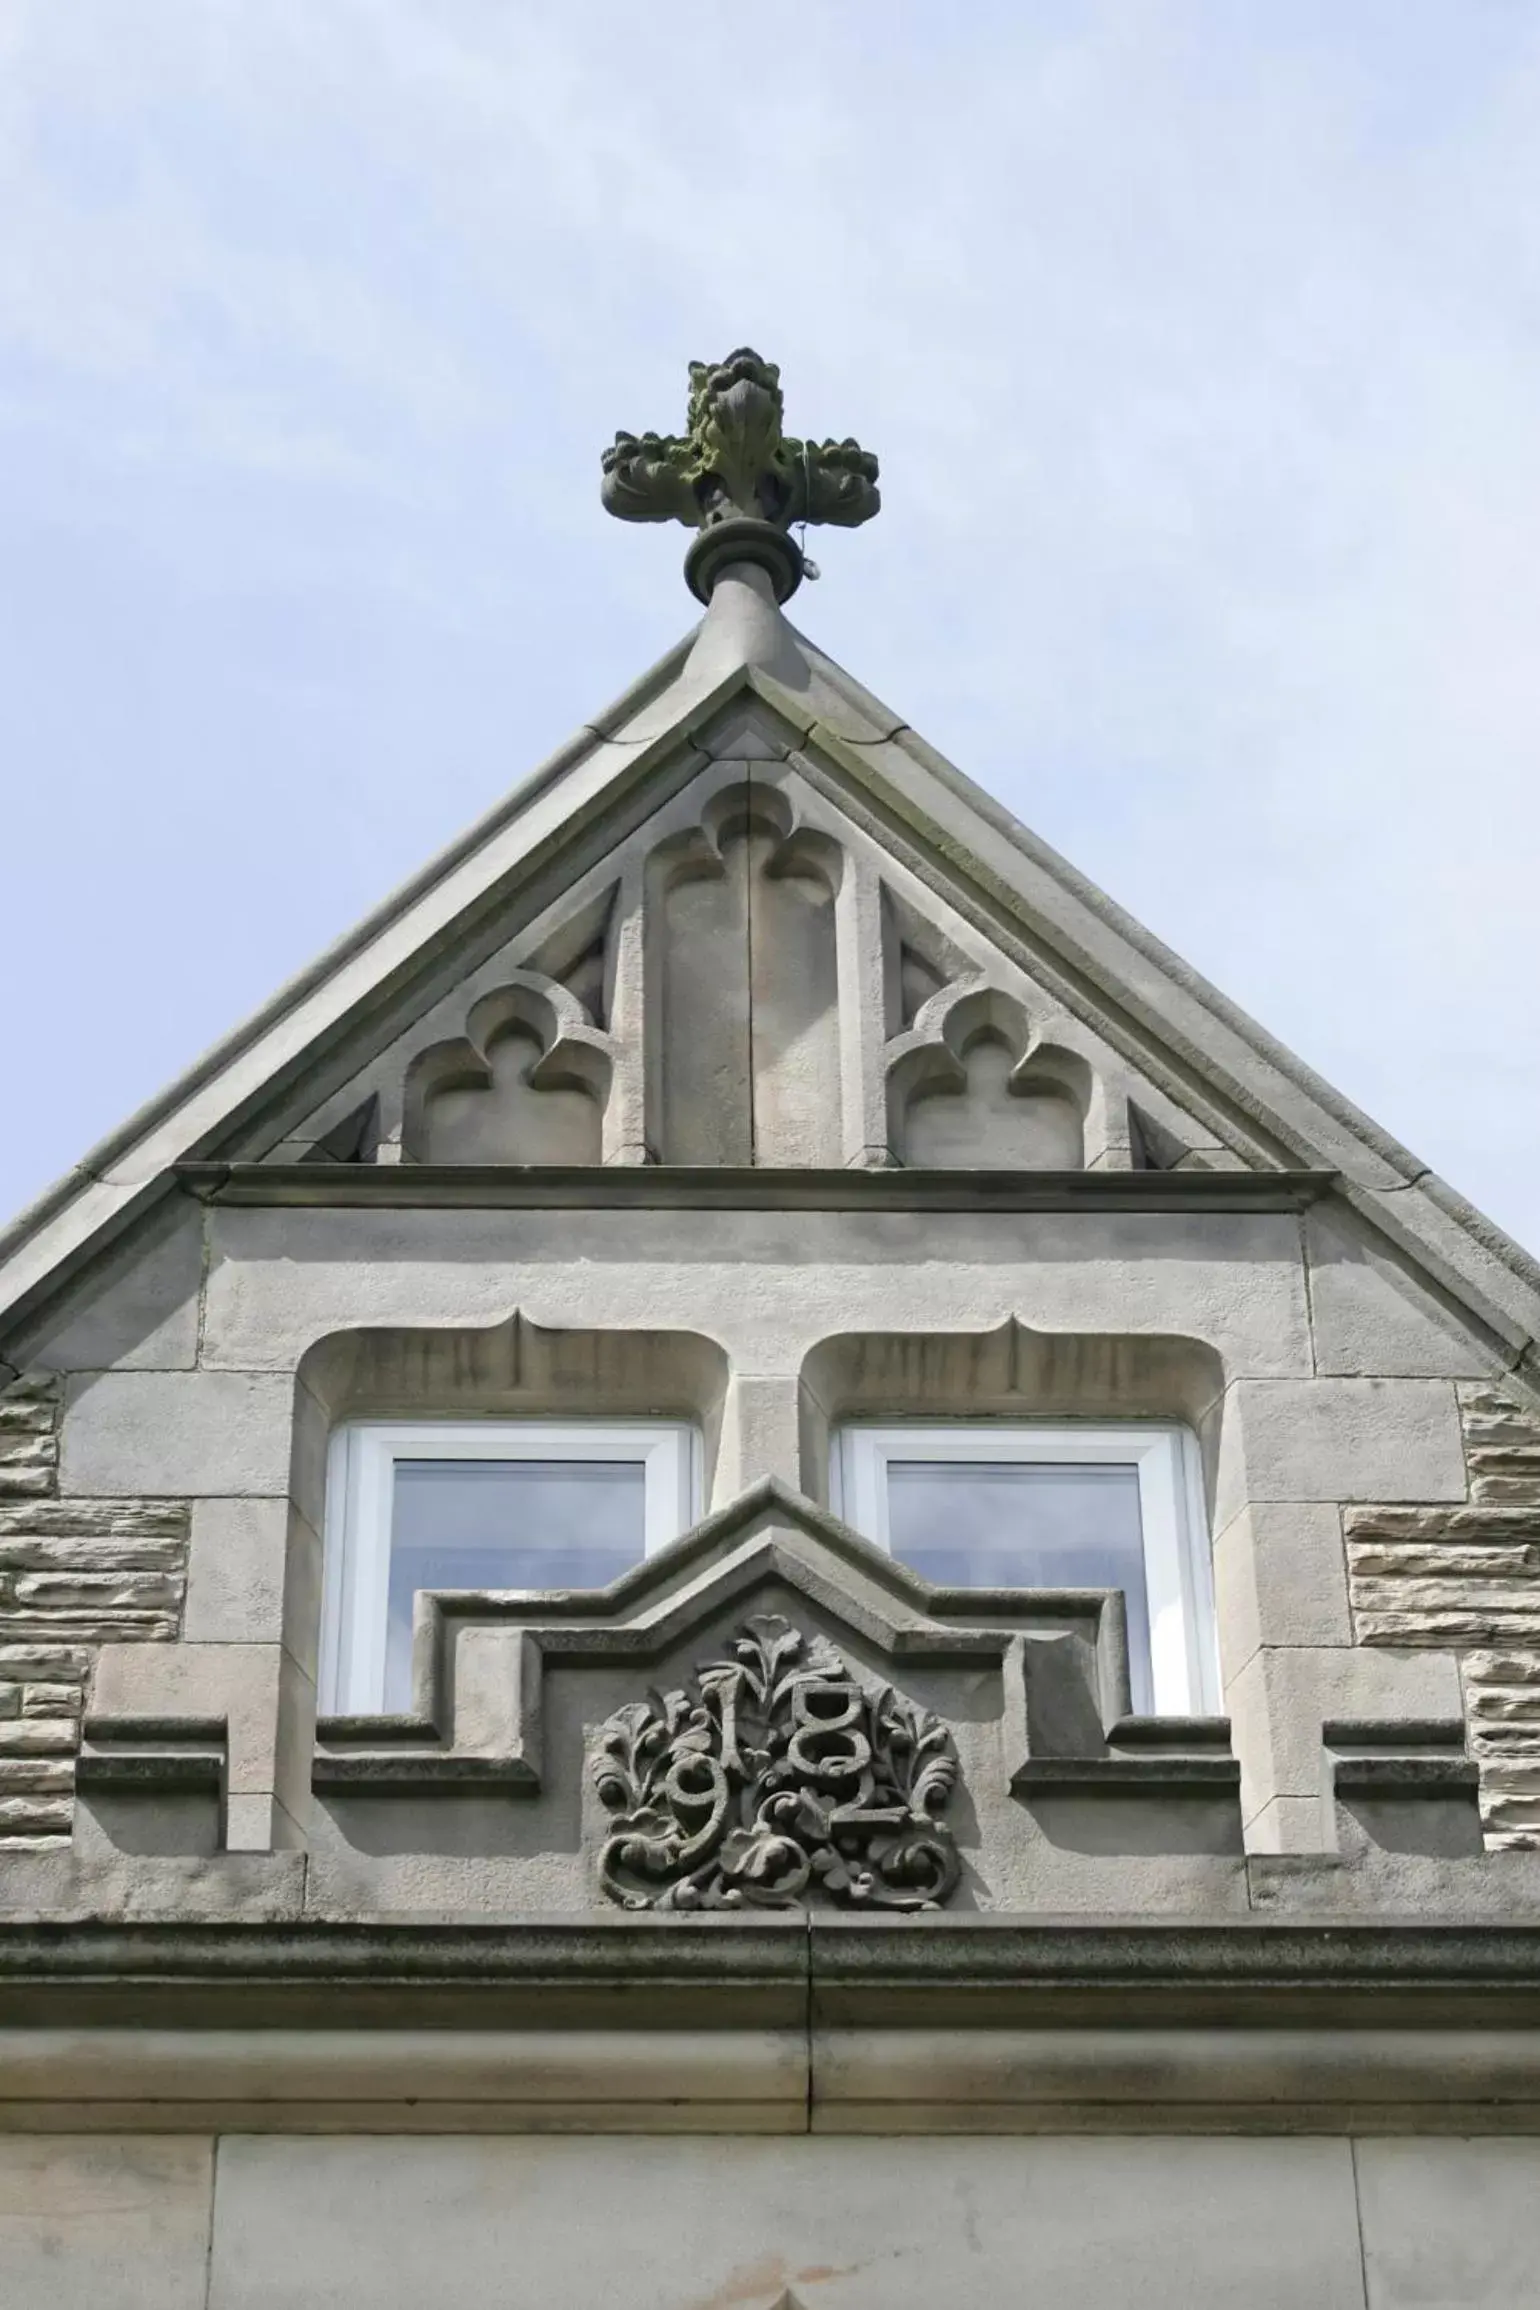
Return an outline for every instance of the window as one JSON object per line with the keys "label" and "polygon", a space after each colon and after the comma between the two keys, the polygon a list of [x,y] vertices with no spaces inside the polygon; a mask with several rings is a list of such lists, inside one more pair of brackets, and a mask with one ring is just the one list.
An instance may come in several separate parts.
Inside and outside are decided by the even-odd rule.
{"label": "window", "polygon": [[1201,1714],[1218,1706],[1213,1610],[1195,1439],[1183,1428],[1159,1425],[1056,1427],[957,1422],[937,1425],[849,1425],[838,1436],[833,1472],[835,1510],[893,1556],[939,1586],[991,1588],[1119,1588],[1126,1598],[1133,1707],[1138,1714]]}
{"label": "window", "polygon": [[411,1707],[411,1635],[414,1597],[422,1590],[599,1588],[688,1528],[698,1512],[698,1437],[688,1426],[656,1422],[485,1421],[353,1423],[332,1438],[328,1475],[320,1698],[322,1712],[400,1712]]}

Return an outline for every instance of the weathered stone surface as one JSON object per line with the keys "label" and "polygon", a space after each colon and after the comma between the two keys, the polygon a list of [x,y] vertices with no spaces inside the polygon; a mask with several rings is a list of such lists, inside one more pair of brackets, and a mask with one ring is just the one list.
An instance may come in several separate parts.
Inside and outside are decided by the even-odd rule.
{"label": "weathered stone surface", "polygon": [[[1249,2310],[1363,2310],[1351,2145],[1345,2141],[984,2139],[766,2140],[725,2129],[713,2140],[620,2139],[332,2140],[236,2137],[221,2143],[211,2261],[217,2310],[293,2310],[323,2304],[414,2310],[452,2298],[457,2310],[497,2310],[548,2301],[566,2310],[771,2310],[794,2301],[840,2310],[993,2310],[1007,2302],[1075,2303],[1077,2310],[1191,2310],[1192,2304],[1245,2304]],[[573,2218],[585,2202],[603,2217]]]}
{"label": "weathered stone surface", "polygon": [[15,1606],[2,1615],[7,1634],[44,1643],[54,1640],[96,1648],[106,1642],[171,1640],[180,1632],[178,1614],[173,1610],[45,1608]]}
{"label": "weathered stone surface", "polygon": [[1540,1685],[1540,1651],[1481,1650],[1470,1654],[1464,1663],[1467,1674],[1487,1685],[1522,1684],[1533,1679]]}
{"label": "weathered stone surface", "polygon": [[1406,1610],[1360,1612],[1354,1617],[1360,1643],[1400,1646],[1430,1645],[1463,1652],[1467,1647],[1504,1641],[1540,1643],[1540,1595],[1524,1609],[1490,1609],[1476,1611],[1415,1609],[1410,1604]]}
{"label": "weathered stone surface", "polygon": [[82,1690],[80,1682],[32,1682],[20,1688],[22,1694],[21,1713],[25,1716],[54,1716],[64,1714],[78,1714],[82,1704]]}
{"label": "weathered stone surface", "polygon": [[1213,1557],[1216,1604],[1226,1680],[1231,1680],[1260,1646],[1351,1645],[1352,1637],[1339,1512],[1332,1503],[1253,1503],[1217,1533]]}
{"label": "weathered stone surface", "polygon": [[0,1440],[0,1495],[20,1496],[41,1496],[50,1487],[57,1464],[58,1452],[57,1440],[53,1435]]}
{"label": "weathered stone surface", "polygon": [[42,1402],[57,1404],[59,1387],[58,1376],[50,1371],[23,1372],[0,1388],[0,1426],[22,1415],[23,1407]]}
{"label": "weathered stone surface", "polygon": [[0,1727],[0,1838],[8,1852],[14,1839],[63,1836],[69,1832],[73,1807],[73,1753],[76,1737],[75,1723],[68,1723],[68,1738],[49,1737],[50,1754],[16,1754],[16,1738],[38,1728],[13,1721]]}
{"label": "weathered stone surface", "polygon": [[1473,1383],[1461,1387],[1460,1394],[1467,1435],[1473,1443],[1498,1442],[1528,1443],[1540,1441],[1540,1414],[1529,1407],[1518,1403],[1501,1387],[1490,1383]]}
{"label": "weathered stone surface", "polygon": [[73,1754],[78,1741],[79,1729],[74,1717],[70,1716],[21,1718],[0,1724],[0,1757],[28,1754]]}
{"label": "weathered stone surface", "polygon": [[23,1792],[67,1793],[73,1785],[73,1766],[54,1759],[0,1758],[0,1796],[10,1796]]}
{"label": "weathered stone surface", "polygon": [[1464,1502],[1467,1480],[1455,1387],[1449,1380],[1423,1379],[1279,1379],[1238,1379],[1227,1392],[1216,1485],[1215,1516],[1222,1524],[1248,1503],[1296,1501],[1339,1503],[1359,1501]]}
{"label": "weathered stone surface", "polygon": [[88,1672],[92,1655],[86,1648],[79,1646],[0,1642],[0,1677],[6,1678],[81,1681]]}
{"label": "weathered stone surface", "polygon": [[1540,1514],[1540,1415],[1512,1400],[1496,1387],[1481,1385],[1461,1388],[1462,1419],[1473,1500],[1480,1503],[1526,1505]]}
{"label": "weathered stone surface", "polygon": [[1536,1540],[1536,1516],[1519,1506],[1460,1504],[1434,1506],[1356,1505],[1345,1509],[1344,1524],[1350,1542],[1425,1542],[1435,1545],[1467,1543],[1481,1545],[1510,1540],[1523,1544]]}
{"label": "weathered stone surface", "polygon": [[1468,1738],[1482,1771],[1482,1810],[1491,1843],[1512,1847],[1540,1842],[1540,1417],[1493,1385],[1484,1382],[1457,1388],[1471,1496],[1461,1507],[1351,1507],[1344,1517],[1354,1634],[1365,1645],[1434,1646],[1461,1654]]}
{"label": "weathered stone surface", "polygon": [[1513,1752],[1527,1745],[1526,1734],[1529,1727],[1540,1729],[1540,1679],[1532,1689],[1485,1689],[1467,1684],[1467,1711],[1472,1745],[1476,1746],[1490,1738],[1494,1743],[1505,1744]]}
{"label": "weathered stone surface", "polygon": [[283,1495],[288,1488],[294,1414],[292,1376],[261,1372],[199,1371],[188,1372],[123,1371],[70,1377],[63,1433],[59,1486],[67,1497],[97,1497]]}
{"label": "weathered stone surface", "polygon": [[1430,1288],[1426,1278],[1335,1198],[1311,1208],[1303,1226],[1310,1272],[1311,1318],[1318,1369],[1323,1375],[1440,1376],[1467,1380],[1490,1368],[1490,1359],[1476,1345],[1455,1311]]}
{"label": "weathered stone surface", "polygon": [[1491,2141],[1447,2139],[1423,2141],[1367,2138],[1356,2145],[1356,2172],[1368,2302],[1374,2310],[1433,2310],[1440,2304],[1463,2310],[1511,2310],[1533,2297],[1540,2254],[1540,2151],[1533,2140]]}
{"label": "weathered stone surface", "polygon": [[0,2298],[13,2310],[202,2310],[207,2298],[207,2251],[213,2167],[213,2140],[189,2134],[149,2138],[97,2134],[78,2138],[10,2138],[0,2143]]}
{"label": "weathered stone surface", "polygon": [[1517,1455],[1508,1455],[1497,1461],[1489,1459],[1483,1467],[1472,1471],[1472,1496],[1476,1501],[1500,1504],[1528,1505],[1540,1510],[1540,1465],[1532,1468]]}
{"label": "weathered stone surface", "polygon": [[28,1573],[9,1580],[0,1579],[0,1609],[8,1595],[20,1609],[32,1611],[58,1609],[83,1612],[115,1611],[122,1608],[139,1611],[174,1608],[181,1600],[181,1577],[152,1572],[80,1571],[69,1574]]}
{"label": "weathered stone surface", "polygon": [[187,1509],[181,1501],[105,1498],[52,1498],[23,1506],[0,1504],[0,1547],[36,1540],[98,1539],[125,1542],[183,1538],[187,1527]]}
{"label": "weathered stone surface", "polygon": [[287,1629],[313,1630],[319,1617],[320,1541],[296,1518],[292,1547],[290,1539],[291,1510],[287,1500],[199,1500],[194,1506],[183,1634],[189,1642],[282,1642]]}
{"label": "weathered stone surface", "polygon": [[1469,1745],[1477,1756],[1496,1755],[1512,1760],[1540,1760],[1540,1713],[1530,1725],[1506,1720],[1494,1722],[1477,1719],[1469,1727]]}
{"label": "weathered stone surface", "polygon": [[1483,1793],[1482,1818],[1488,1829],[1504,1833],[1504,1843],[1511,1849],[1540,1850],[1540,1781],[1529,1794]]}
{"label": "weathered stone surface", "polygon": [[[1242,1770],[1242,1806],[1249,1824],[1276,1798],[1319,1799],[1323,1784],[1323,1726],[1328,1722],[1374,1723],[1390,1728],[1403,1723],[1457,1718],[1461,1700],[1454,1666],[1427,1651],[1392,1654],[1355,1647],[1280,1647],[1261,1647],[1226,1689],[1226,1705]],[[1277,1818],[1290,1827],[1313,1820],[1314,1816],[1292,1811]]]}
{"label": "weathered stone surface", "polygon": [[104,1715],[221,1718],[228,1724],[228,1787],[233,1794],[297,1794],[292,1787],[300,1759],[287,1753],[290,1746],[303,1747],[306,1771],[314,1703],[311,1697],[302,1723],[297,1699],[284,1689],[299,1672],[279,1645],[193,1644],[184,1641],[162,1653],[150,1653],[142,1643],[104,1646],[93,1680],[93,1709]]}
{"label": "weathered stone surface", "polygon": [[91,1264],[36,1326],[28,1329],[12,1358],[38,1374],[136,1368],[191,1369],[197,1360],[204,1212],[181,1198],[170,1198],[129,1231],[118,1247]]}
{"label": "weathered stone surface", "polygon": [[49,1372],[27,1374],[0,1392],[0,1835],[7,1844],[63,1836],[70,1830],[73,1766],[86,1685],[98,1646],[106,1642],[170,1640],[178,1634],[188,1551],[188,1508],[180,1499],[58,1498],[58,1433],[63,1401],[63,1378]]}
{"label": "weathered stone surface", "polygon": [[1389,1578],[1424,1577],[1445,1580],[1455,1577],[1523,1576],[1540,1572],[1540,1547],[1519,1542],[1448,1548],[1412,1543],[1349,1541],[1348,1560],[1350,1571],[1362,1581],[1378,1575]]}
{"label": "weathered stone surface", "polygon": [[0,1514],[6,1501],[45,1495],[57,1488],[58,1432],[62,1401],[61,1382],[51,1374],[24,1374],[0,1390]]}
{"label": "weathered stone surface", "polygon": [[1358,1578],[1354,1584],[1354,1601],[1365,1615],[1384,1610],[1427,1614],[1430,1618],[1450,1611],[1477,1616],[1489,1611],[1500,1614],[1527,1609],[1540,1613],[1540,1586],[1521,1575],[1510,1580],[1410,1578]]}
{"label": "weathered stone surface", "polygon": [[181,1572],[184,1550],[179,1539],[129,1541],[90,1538],[58,1539],[27,1537],[12,1539],[0,1538],[0,1574],[19,1572],[51,1573],[57,1576],[118,1574],[136,1572],[164,1574]]}
{"label": "weathered stone surface", "polygon": [[67,1792],[55,1797],[0,1797],[0,1838],[8,1842],[13,1836],[30,1840],[44,1838],[51,1840],[68,1836],[73,1818],[73,1797]]}

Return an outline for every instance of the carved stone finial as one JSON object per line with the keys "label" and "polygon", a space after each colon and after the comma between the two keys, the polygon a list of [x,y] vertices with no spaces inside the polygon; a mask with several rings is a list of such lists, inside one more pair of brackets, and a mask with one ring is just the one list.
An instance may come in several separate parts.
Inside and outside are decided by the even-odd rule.
{"label": "carved stone finial", "polygon": [[792,524],[821,523],[856,527],[879,511],[878,459],[851,440],[816,443],[783,435],[780,369],[742,347],[717,364],[692,362],[687,436],[617,433],[614,445],[603,453],[601,499],[618,518],[640,521],[677,520],[699,531],[686,558],[686,579],[699,599],[708,600],[715,575],[731,561],[755,561],[770,571],[782,602],[794,591],[804,571],[803,555],[788,533]]}
{"label": "carved stone finial", "polygon": [[750,1619],[730,1643],[731,1658],[700,1666],[688,1687],[628,1705],[601,1728],[593,1776],[600,1802],[617,1818],[599,1859],[605,1893],[626,1908],[667,1910],[794,1907],[819,1890],[842,1905],[907,1911],[938,1907],[957,1888],[961,1865],[952,1834],[940,1819],[956,1784],[959,1768],[950,1732],[940,1720],[885,1687],[869,1694],[829,1642],[768,1614]]}

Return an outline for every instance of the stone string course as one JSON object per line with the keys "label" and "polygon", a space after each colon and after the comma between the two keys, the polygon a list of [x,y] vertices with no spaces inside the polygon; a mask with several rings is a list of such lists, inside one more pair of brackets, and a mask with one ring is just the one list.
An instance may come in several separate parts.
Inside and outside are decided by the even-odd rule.
{"label": "stone string course", "polygon": [[173,1639],[179,1630],[187,1567],[188,1511],[184,1502],[59,1500],[57,1474],[62,1388],[56,1375],[23,1376],[0,1391],[0,1851],[49,1846],[70,1836],[75,1762],[86,1687],[96,1650],[103,1642]]}
{"label": "stone string course", "polygon": [[1490,1846],[1540,1850],[1540,1415],[1488,1384],[1460,1388],[1469,1488],[1468,1504],[1454,1507],[1358,1507],[1344,1514],[1351,1599],[1356,1636],[1362,1644],[1436,1646],[1461,1656],[1469,1745],[1481,1768],[1482,1808]]}

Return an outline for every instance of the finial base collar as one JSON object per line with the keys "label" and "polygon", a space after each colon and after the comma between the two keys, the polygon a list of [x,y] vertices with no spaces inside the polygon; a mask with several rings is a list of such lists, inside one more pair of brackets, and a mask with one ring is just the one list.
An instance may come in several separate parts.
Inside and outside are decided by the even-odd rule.
{"label": "finial base collar", "polygon": [[770,521],[736,515],[704,527],[692,541],[685,559],[685,576],[691,591],[702,604],[709,604],[714,586],[724,569],[734,564],[751,563],[770,574],[777,604],[784,604],[801,584],[805,568],[804,556],[793,538]]}

